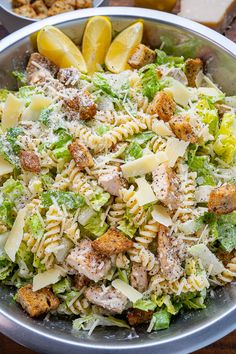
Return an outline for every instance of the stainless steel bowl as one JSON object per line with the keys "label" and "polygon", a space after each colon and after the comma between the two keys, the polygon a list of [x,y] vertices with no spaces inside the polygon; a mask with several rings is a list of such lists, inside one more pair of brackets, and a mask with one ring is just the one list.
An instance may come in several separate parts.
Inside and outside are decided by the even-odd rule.
{"label": "stainless steel bowl", "polygon": [[[3,333],[16,341],[41,353],[73,353],[77,352],[90,354],[119,352],[143,354],[154,353],[188,353],[207,345],[229,333],[236,328],[236,286],[232,284],[224,288],[217,289],[210,298],[206,309],[202,311],[190,312],[173,320],[170,329],[148,334],[143,327],[133,331],[116,328],[99,328],[90,338],[84,331],[75,336],[71,334],[71,321],[53,318],[49,321],[34,320],[27,317],[12,299],[12,289],[0,287],[0,328]],[[30,53],[33,49],[30,36],[46,24],[56,25],[72,38],[76,43],[80,43],[85,23],[90,16],[99,15],[106,15],[110,17],[115,30],[119,31],[138,18],[143,18],[145,22],[145,41],[153,46],[158,46],[161,42],[165,41],[167,47],[170,46],[175,54],[198,56],[199,55],[207,60],[207,68],[214,78],[228,94],[236,94],[236,45],[221,35],[207,28],[177,16],[155,11],[133,8],[99,8],[64,14],[35,23],[17,32],[2,40],[0,44],[0,82],[2,87],[14,88],[14,82],[10,75],[10,71],[24,66]]]}
{"label": "stainless steel bowl", "polygon": [[[40,21],[38,20],[29,18],[22,16],[20,16],[15,13],[14,12],[12,8],[12,0],[1,0],[0,3],[0,21],[8,31],[10,33],[11,33],[28,25],[35,22]],[[98,7],[104,3],[104,0],[94,0],[94,7]]]}

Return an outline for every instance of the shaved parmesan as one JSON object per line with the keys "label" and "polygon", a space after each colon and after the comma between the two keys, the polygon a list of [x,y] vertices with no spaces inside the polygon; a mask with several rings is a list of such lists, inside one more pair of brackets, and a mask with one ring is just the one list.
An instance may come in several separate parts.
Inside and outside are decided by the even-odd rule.
{"label": "shaved parmesan", "polygon": [[169,214],[168,209],[160,205],[155,205],[151,214],[154,220],[163,225],[167,227],[172,225],[172,220]]}
{"label": "shaved parmesan", "polygon": [[179,227],[178,227],[180,231],[182,231],[185,235],[189,235],[193,234],[196,230],[196,224],[194,220],[189,220],[179,225]]}
{"label": "shaved parmesan", "polygon": [[192,256],[200,258],[202,264],[204,268],[208,271],[209,271],[210,275],[215,275],[219,274],[224,271],[224,267],[223,265],[217,258],[208,248],[206,245],[202,244],[198,244],[189,248],[189,252]]}
{"label": "shaved parmesan", "polygon": [[133,303],[139,300],[143,297],[143,294],[139,292],[131,286],[125,282],[119,279],[117,279],[112,282],[112,286],[117,290],[119,291],[129,299]]}
{"label": "shaved parmesan", "polygon": [[160,164],[166,161],[167,161],[167,157],[165,153],[164,152],[160,152],[156,154],[151,154],[143,156],[143,157],[133,161],[128,162],[122,166],[121,167],[123,174],[125,178],[130,177],[141,176],[151,172],[157,168]]}
{"label": "shaved parmesan", "polygon": [[162,137],[171,136],[173,136],[173,133],[169,127],[164,121],[160,120],[155,120],[153,124],[152,129],[155,133]]}
{"label": "shaved parmesan", "polygon": [[150,184],[146,181],[145,177],[142,177],[135,180],[138,186],[138,190],[136,193],[136,198],[140,206],[157,201],[157,199],[152,189]]}
{"label": "shaved parmesan", "polygon": [[165,88],[165,91],[171,94],[176,103],[184,107],[187,106],[189,101],[191,97],[191,94],[187,87],[178,81],[173,79],[171,79],[171,86],[167,88]]}
{"label": "shaved parmesan", "polygon": [[34,276],[33,281],[33,291],[36,291],[40,289],[48,286],[52,284],[54,284],[58,282],[63,274],[59,268],[52,268],[54,269],[50,269],[42,273],[40,273]]}
{"label": "shaved parmesan", "polygon": [[224,97],[224,94],[219,89],[211,87],[199,87],[198,89],[198,93],[206,96],[214,97],[218,97],[219,95],[223,95]]}
{"label": "shaved parmesan", "polygon": [[167,145],[165,150],[168,160],[167,160],[170,167],[174,167],[174,166],[176,162],[179,157],[183,157],[189,144],[189,142],[187,142],[180,140],[176,138],[169,138],[167,141]]}
{"label": "shaved parmesan", "polygon": [[207,203],[209,199],[210,194],[212,190],[215,188],[209,185],[204,185],[196,188],[195,196],[196,198],[197,203]]}
{"label": "shaved parmesan", "polygon": [[0,257],[1,255],[2,254],[7,240],[9,235],[9,232],[4,232],[6,233],[0,234]]}
{"label": "shaved parmesan", "polygon": [[2,119],[2,127],[3,131],[5,131],[10,128],[14,127],[18,124],[19,118],[21,115],[23,111],[24,107],[24,102],[17,98],[17,97],[10,93],[7,97],[5,104],[3,108]]}
{"label": "shaved parmesan", "polygon": [[1,157],[0,158],[0,176],[7,175],[5,174],[12,173],[14,168],[13,167],[10,163],[6,161]]}
{"label": "shaved parmesan", "polygon": [[25,109],[22,115],[22,120],[25,121],[35,121],[39,119],[39,116],[42,110],[46,108],[53,102],[51,98],[48,98],[41,95],[34,95],[32,98],[30,105]]}
{"label": "shaved parmesan", "polygon": [[13,262],[15,261],[15,257],[18,250],[23,237],[23,231],[25,222],[26,210],[25,208],[19,211],[16,218],[12,228],[10,232],[4,248],[6,253]]}

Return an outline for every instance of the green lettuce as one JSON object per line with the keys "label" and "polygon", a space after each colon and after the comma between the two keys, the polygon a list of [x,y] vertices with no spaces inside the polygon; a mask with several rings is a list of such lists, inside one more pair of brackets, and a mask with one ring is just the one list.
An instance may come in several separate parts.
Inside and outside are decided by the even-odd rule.
{"label": "green lettuce", "polygon": [[118,227],[116,227],[126,235],[130,237],[131,238],[133,237],[137,230],[137,226],[134,225],[131,219],[130,221],[129,218],[125,217],[125,219],[120,221]]}
{"label": "green lettuce", "polygon": [[110,127],[108,125],[102,124],[98,126],[95,130],[96,134],[100,136],[102,136],[110,130]]}
{"label": "green lettuce", "polygon": [[218,220],[218,239],[220,243],[222,248],[227,252],[231,253],[236,246],[236,212],[232,212],[232,213],[225,215],[220,216]]}
{"label": "green lettuce", "polygon": [[210,163],[209,158],[208,156],[198,156],[196,155],[197,149],[194,145],[191,149],[191,146],[188,153],[188,165],[191,171],[196,172],[197,172],[198,177],[200,177],[198,182],[200,185],[210,185],[215,186],[216,183],[212,174],[214,169],[214,166]]}
{"label": "green lettuce", "polygon": [[12,75],[16,78],[18,86],[18,87],[25,86],[27,84],[27,80],[26,73],[25,73],[21,71],[16,70],[12,72]]}
{"label": "green lettuce", "polygon": [[88,231],[94,235],[98,237],[102,235],[107,231],[108,227],[108,226],[101,218],[101,217],[100,213],[95,213],[95,215],[93,215],[83,227]]}
{"label": "green lettuce", "polygon": [[169,328],[170,325],[171,315],[166,309],[162,309],[157,312],[154,313],[152,319],[154,322],[153,330],[160,330]]}
{"label": "green lettuce", "polygon": [[196,106],[196,113],[201,117],[203,122],[209,125],[209,131],[214,137],[218,133],[219,127],[219,120],[218,111],[215,107],[210,101],[206,99],[203,99],[199,101]]}
{"label": "green lettuce", "polygon": [[20,162],[19,158],[16,153],[15,153],[13,148],[11,142],[10,142],[2,136],[0,138],[0,156],[1,156],[7,161],[11,164],[15,166],[15,167],[19,167],[20,166]]}
{"label": "green lettuce", "polygon": [[221,157],[221,159],[227,163],[231,163],[233,160],[235,156],[236,152],[236,136],[235,119],[235,114],[229,113],[225,113],[222,119],[222,120],[219,131],[218,130],[217,138],[214,144],[214,150],[217,155]]}
{"label": "green lettuce", "polygon": [[25,242],[21,242],[21,243],[16,255],[16,263],[18,264],[19,268],[18,275],[23,278],[28,279],[32,277],[33,268],[33,264],[34,256],[32,252],[28,248]]}
{"label": "green lettuce", "polygon": [[152,100],[158,91],[160,91],[163,87],[162,83],[161,82],[158,78],[157,72],[157,68],[155,64],[151,64],[146,66],[142,69],[141,80],[142,88],[142,92],[144,96],[148,97],[149,101],[153,101]]}
{"label": "green lettuce", "polygon": [[150,311],[148,310],[154,311],[156,309],[157,305],[155,302],[149,299],[145,300],[146,299],[141,299],[137,301],[133,304],[133,307],[144,311]]}
{"label": "green lettuce", "polygon": [[43,186],[44,189],[50,189],[52,185],[54,182],[54,181],[53,177],[49,174],[43,174],[45,175],[41,175],[41,179]]}
{"label": "green lettuce", "polygon": [[9,178],[3,185],[1,188],[1,191],[5,199],[15,203],[18,200],[23,196],[25,192],[25,188],[21,183],[20,181],[17,181],[12,178]]}
{"label": "green lettuce", "polygon": [[14,264],[9,260],[6,254],[0,254],[0,281],[2,281],[9,277],[11,274],[14,268]]}
{"label": "green lettuce", "polygon": [[132,141],[126,149],[124,153],[125,157],[125,161],[135,160],[141,158],[143,155],[143,150],[139,144],[137,142],[133,141]]}
{"label": "green lettuce", "polygon": [[9,143],[11,146],[14,153],[17,154],[19,153],[21,149],[17,142],[20,135],[23,135],[23,129],[19,127],[9,128],[6,134],[6,139]]}
{"label": "green lettuce", "polygon": [[156,134],[150,131],[148,131],[134,135],[133,140],[135,142],[141,146],[141,147],[145,147],[145,143],[146,143],[150,140],[155,136],[156,136]]}
{"label": "green lettuce", "polygon": [[40,273],[41,271],[41,273],[46,271],[46,267],[45,264],[43,264],[41,260],[37,257],[36,252],[33,257],[34,257],[33,260],[33,265]]}
{"label": "green lettuce", "polygon": [[204,290],[200,292],[194,292],[184,293],[179,296],[174,296],[174,301],[178,304],[179,304],[183,307],[192,310],[205,309],[206,307],[205,303],[206,295],[207,295],[206,290]]}
{"label": "green lettuce", "polygon": [[95,87],[99,89],[106,94],[114,98],[119,99],[118,95],[113,91],[107,80],[104,76],[104,75],[100,73],[96,73],[93,77],[92,81]]}
{"label": "green lettuce", "polygon": [[159,49],[157,49],[155,50],[156,54],[156,59],[155,61],[157,65],[166,65],[166,64],[170,67],[183,67],[184,65],[184,57],[180,56],[176,56],[178,57],[168,55],[163,51]]}
{"label": "green lettuce", "polygon": [[41,239],[44,233],[44,227],[41,220],[38,215],[38,214],[35,213],[26,220],[25,226],[28,230],[29,233],[32,234],[35,239]]}
{"label": "green lettuce", "polygon": [[110,194],[108,192],[104,192],[102,188],[98,187],[94,190],[94,192],[93,197],[90,199],[90,203],[92,207],[95,211],[99,211],[101,208],[102,207],[108,202],[110,198]]}
{"label": "green lettuce", "polygon": [[5,102],[7,98],[8,94],[9,96],[10,91],[6,89],[0,89],[0,102]]}
{"label": "green lettuce", "polygon": [[32,96],[34,96],[36,94],[40,94],[43,92],[39,92],[37,87],[33,86],[24,86],[20,87],[18,92],[17,93],[17,97],[24,100],[27,107],[31,102]]}
{"label": "green lettuce", "polygon": [[1,222],[9,228],[11,228],[13,224],[14,220],[14,204],[11,202],[4,200],[3,201],[0,206],[0,218]]}
{"label": "green lettuce", "polygon": [[113,326],[126,328],[130,328],[128,324],[124,321],[120,319],[118,319],[112,316],[107,317],[96,314],[89,314],[91,315],[81,317],[73,321],[73,331],[77,332],[81,330],[90,331],[89,335],[90,334],[91,334],[94,329],[98,326]]}
{"label": "green lettuce", "polygon": [[71,192],[62,191],[54,190],[49,190],[51,191],[46,191],[42,193],[42,203],[45,208],[49,208],[54,202],[54,199],[60,207],[61,206],[63,205],[65,206],[67,210],[75,210],[85,205],[85,202],[83,197],[77,193]]}
{"label": "green lettuce", "polygon": [[57,294],[62,294],[66,292],[69,292],[71,287],[71,282],[70,278],[67,277],[54,284],[53,285],[52,287],[54,294],[59,295]]}
{"label": "green lettuce", "polygon": [[52,123],[50,119],[50,115],[52,114],[53,110],[52,106],[47,108],[43,109],[40,114],[39,117],[39,121],[47,127],[49,127],[51,124]]}

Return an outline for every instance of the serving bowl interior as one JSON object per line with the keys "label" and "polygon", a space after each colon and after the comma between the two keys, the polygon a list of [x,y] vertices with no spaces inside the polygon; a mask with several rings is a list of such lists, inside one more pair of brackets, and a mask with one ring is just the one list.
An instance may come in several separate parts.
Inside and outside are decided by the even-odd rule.
{"label": "serving bowl interior", "polygon": [[[151,353],[155,351],[159,353],[184,353],[191,352],[214,341],[235,329],[236,301],[236,286],[232,284],[224,288],[216,289],[209,298],[206,310],[185,313],[187,314],[176,318],[169,329],[155,333],[147,333],[145,326],[132,330],[107,327],[97,329],[90,338],[85,331],[75,334],[71,333],[71,320],[52,317],[48,320],[34,320],[27,317],[12,299],[13,290],[5,287],[0,287],[0,330],[5,334],[16,341],[42,353],[61,353],[68,352],[93,353],[98,352],[109,353],[124,350],[128,352]],[[128,8],[102,8],[98,9],[83,10],[78,13],[70,13],[61,15],[35,23],[9,36],[0,43],[0,87],[14,89],[16,84],[11,75],[12,70],[24,68],[30,54],[34,49],[36,32],[45,25],[55,25],[66,33],[75,43],[80,44],[87,19],[95,15],[105,15],[109,16],[113,24],[114,31],[120,31],[132,22],[140,18],[144,18],[144,42],[155,48],[164,43],[164,48],[170,53],[187,57],[195,57],[199,56],[205,60],[207,70],[213,78],[228,95],[233,95],[236,91],[236,45],[222,36],[202,26],[176,16],[149,10]]]}

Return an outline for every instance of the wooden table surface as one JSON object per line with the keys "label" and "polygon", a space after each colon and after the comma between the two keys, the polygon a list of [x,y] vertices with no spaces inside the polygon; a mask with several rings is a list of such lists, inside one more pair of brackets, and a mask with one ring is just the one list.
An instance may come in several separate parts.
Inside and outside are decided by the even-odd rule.
{"label": "wooden table surface", "polygon": [[[236,331],[235,331],[222,339],[207,347],[198,351],[194,354],[236,354]],[[36,353],[17,344],[6,337],[0,334],[0,353],[3,354],[36,354]],[[134,1],[132,0],[109,0],[109,6],[134,6]],[[236,19],[226,31],[226,36],[235,42],[236,42]],[[0,39],[4,37],[7,33],[4,28],[0,24]]]}

